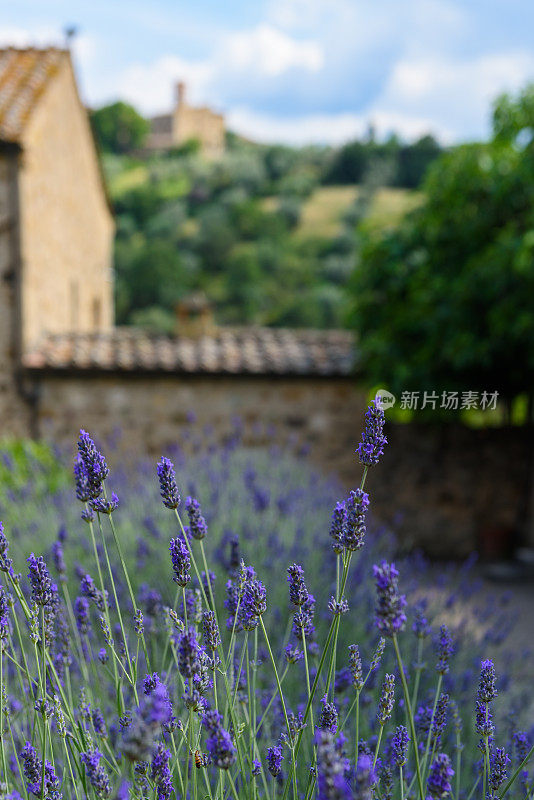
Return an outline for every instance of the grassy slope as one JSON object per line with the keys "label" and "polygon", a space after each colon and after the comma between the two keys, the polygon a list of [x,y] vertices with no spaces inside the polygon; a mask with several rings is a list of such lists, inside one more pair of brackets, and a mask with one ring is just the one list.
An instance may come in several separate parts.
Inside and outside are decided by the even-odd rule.
{"label": "grassy slope", "polygon": [[[301,220],[295,234],[301,238],[318,237],[335,237],[340,231],[343,215],[355,201],[358,193],[358,188],[354,186],[325,186],[317,189],[303,206]],[[390,188],[383,188],[376,193],[367,222],[374,228],[381,228],[395,224],[406,213],[413,209],[421,200],[421,193],[404,189]]]}

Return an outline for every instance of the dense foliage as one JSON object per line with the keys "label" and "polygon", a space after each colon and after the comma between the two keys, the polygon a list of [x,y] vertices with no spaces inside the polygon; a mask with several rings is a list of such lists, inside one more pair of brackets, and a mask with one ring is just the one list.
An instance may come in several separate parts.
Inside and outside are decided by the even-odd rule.
{"label": "dense foliage", "polygon": [[486,144],[464,145],[443,156],[432,166],[424,186],[425,201],[393,229],[383,234],[368,233],[351,286],[354,302],[353,325],[359,332],[363,366],[370,379],[390,386],[395,393],[404,390],[497,390],[508,399],[526,391],[532,395],[534,367],[534,318],[531,310],[534,291],[534,93],[532,86],[515,98],[504,96],[495,105],[492,139]]}
{"label": "dense foliage", "polygon": [[[381,185],[413,188],[418,186],[427,167],[441,150],[431,136],[407,145],[393,137],[381,144],[373,136],[336,148],[254,144],[228,132],[226,156],[214,163],[203,160],[194,141],[166,153],[142,155],[140,150],[147,132],[147,123],[132,107],[120,102],[92,112],[93,128],[103,153],[104,169],[117,218],[116,265],[116,302],[118,322],[143,326],[157,332],[172,333],[175,327],[174,310],[177,302],[190,293],[204,291],[216,310],[217,321],[223,324],[252,323],[283,326],[336,327],[344,325],[346,314],[346,283],[356,261],[355,222],[360,218],[361,200],[356,197],[356,185],[363,186],[379,174]],[[331,223],[322,220],[332,212],[326,203],[318,203],[317,224],[305,224],[307,204],[313,202],[323,187],[334,189],[354,186],[354,197],[340,204]],[[335,207],[335,190],[330,196]]]}
{"label": "dense foliage", "polygon": [[133,149],[141,147],[144,143],[149,130],[149,123],[130,105],[121,101],[100,108],[92,112],[90,118],[96,140],[101,150],[105,152],[125,153]]}
{"label": "dense foliage", "polygon": [[[112,469],[84,431],[79,436],[74,483],[83,521],[77,520],[63,485],[33,507],[31,479],[23,486],[14,474],[11,489],[0,496],[5,528],[0,533],[0,709],[2,790],[6,797],[79,798],[235,798],[412,798],[525,797],[533,790],[528,758],[532,755],[531,719],[520,716],[531,702],[530,685],[523,686],[519,666],[528,655],[502,649],[510,626],[504,599],[476,597],[476,584],[469,568],[443,570],[429,592],[421,559],[391,564],[392,539],[367,526],[369,498],[364,489],[367,469],[375,469],[386,444],[382,411],[372,404],[357,453],[364,470],[360,486],[330,512],[336,487],[312,474],[300,460],[277,452],[245,451],[239,446],[239,426],[221,449],[191,433],[170,460],[162,457],[156,469]],[[30,548],[46,554],[27,557],[27,577],[18,575],[23,552]],[[4,465],[16,472],[32,458],[28,452],[14,464],[5,452]],[[34,455],[43,475],[52,469],[44,453]],[[506,667],[516,676],[507,689]]]}
{"label": "dense foliage", "polygon": [[338,233],[323,235],[320,230],[304,237],[298,229],[304,203],[319,185],[322,154],[316,147],[293,152],[286,148],[259,148],[241,143],[216,162],[207,162],[198,157],[172,153],[142,161],[108,158],[105,162],[117,217],[116,265],[116,305],[118,321],[173,332],[176,302],[193,292],[203,291],[214,306],[219,324],[257,324],[324,327],[341,325],[344,307],[344,285],[354,265],[354,245],[352,231],[347,235],[340,221]]}

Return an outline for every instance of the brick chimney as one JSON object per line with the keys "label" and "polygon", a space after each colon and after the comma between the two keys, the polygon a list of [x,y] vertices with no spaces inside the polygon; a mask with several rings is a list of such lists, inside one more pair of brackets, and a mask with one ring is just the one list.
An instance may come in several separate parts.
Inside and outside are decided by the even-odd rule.
{"label": "brick chimney", "polygon": [[216,327],[213,315],[213,307],[204,293],[199,292],[193,293],[183,298],[176,306],[175,313],[176,313],[175,334],[185,338],[199,338],[203,336],[208,336],[213,334]]}

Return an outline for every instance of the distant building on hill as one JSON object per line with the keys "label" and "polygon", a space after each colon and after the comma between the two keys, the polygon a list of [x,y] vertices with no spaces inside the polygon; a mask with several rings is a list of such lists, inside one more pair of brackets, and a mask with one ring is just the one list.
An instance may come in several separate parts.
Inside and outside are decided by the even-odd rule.
{"label": "distant building on hill", "polygon": [[179,147],[192,140],[198,141],[202,154],[209,158],[218,158],[224,153],[225,145],[225,131],[224,116],[204,106],[196,107],[188,104],[186,98],[186,87],[184,82],[178,82],[176,89],[176,106],[171,113],[154,117],[150,120],[151,128],[146,147],[152,150],[165,150],[175,147]]}

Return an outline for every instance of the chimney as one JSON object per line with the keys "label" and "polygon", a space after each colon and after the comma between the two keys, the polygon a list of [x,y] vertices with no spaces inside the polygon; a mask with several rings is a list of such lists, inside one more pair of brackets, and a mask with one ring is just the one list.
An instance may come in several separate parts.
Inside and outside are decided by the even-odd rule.
{"label": "chimney", "polygon": [[185,105],[186,89],[186,85],[184,81],[179,81],[176,85],[176,102],[177,106]]}
{"label": "chimney", "polygon": [[216,327],[214,319],[212,306],[205,294],[201,292],[190,294],[180,300],[176,307],[176,311],[175,334],[180,337],[197,339],[203,336],[213,335]]}

